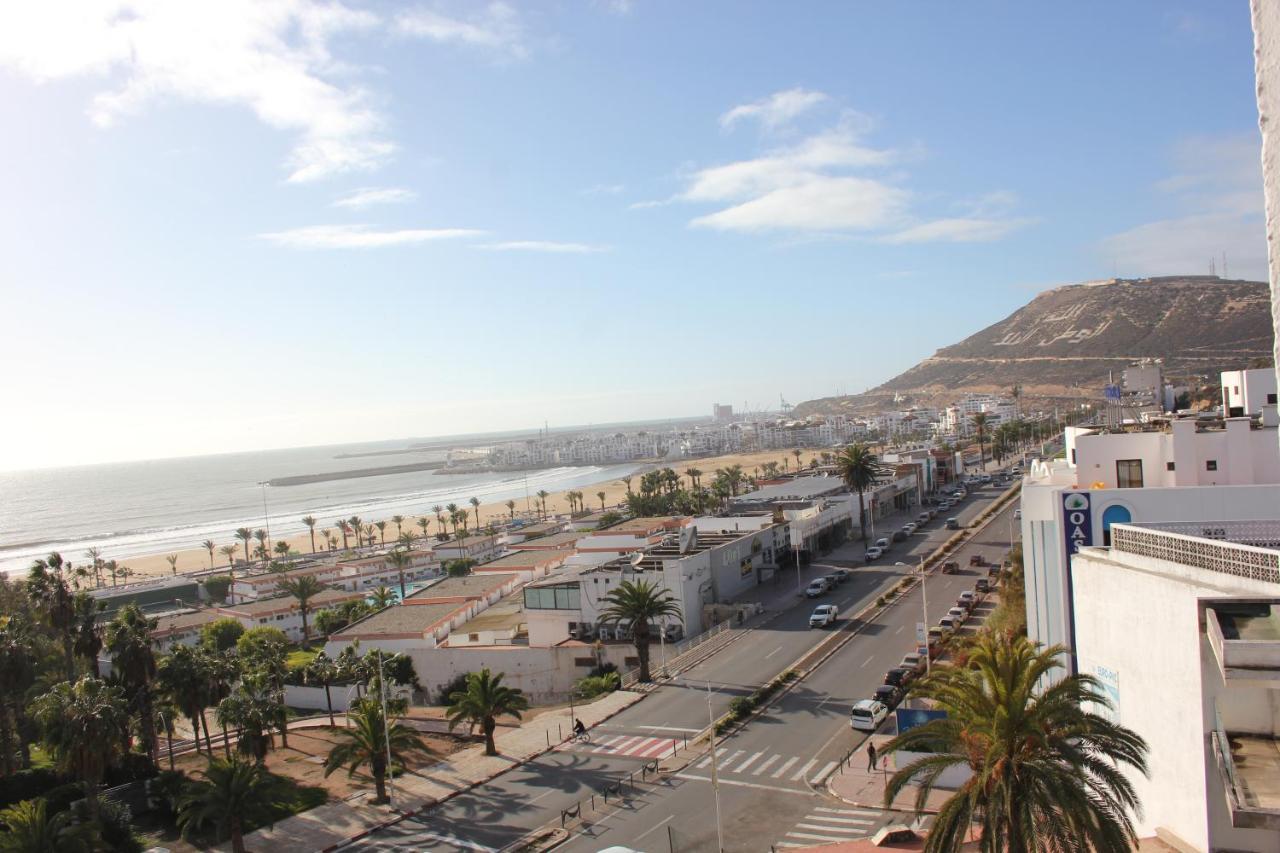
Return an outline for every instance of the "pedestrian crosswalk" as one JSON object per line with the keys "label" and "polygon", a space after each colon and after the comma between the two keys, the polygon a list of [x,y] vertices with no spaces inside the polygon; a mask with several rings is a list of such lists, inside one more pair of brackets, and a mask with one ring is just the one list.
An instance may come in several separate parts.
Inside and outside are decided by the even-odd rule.
{"label": "pedestrian crosswalk", "polygon": [[[816,759],[803,760],[796,756],[786,756],[765,750],[757,751],[721,747],[716,749],[714,757],[717,774],[721,776],[741,776],[792,782],[813,781],[824,779],[837,765],[835,761],[822,762]],[[714,758],[709,751],[705,756],[692,765],[696,770],[709,771]]]}
{"label": "pedestrian crosswalk", "polygon": [[662,758],[673,755],[677,741],[670,738],[620,735],[611,735],[585,743],[570,741],[559,748],[604,755],[633,757],[648,759]]}
{"label": "pedestrian crosswalk", "polygon": [[820,807],[815,809],[798,823],[775,847],[780,848],[797,848],[810,847],[820,844],[852,841],[870,837],[885,823],[886,813],[877,810],[852,808]]}

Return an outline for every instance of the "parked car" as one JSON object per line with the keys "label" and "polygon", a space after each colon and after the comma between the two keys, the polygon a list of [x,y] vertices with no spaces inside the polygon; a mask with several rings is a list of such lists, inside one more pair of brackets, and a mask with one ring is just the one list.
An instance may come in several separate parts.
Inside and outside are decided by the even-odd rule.
{"label": "parked car", "polygon": [[917,521],[920,526],[926,523],[932,518],[932,514],[927,511],[920,513],[917,517]]}
{"label": "parked car", "polygon": [[873,699],[864,699],[856,703],[851,710],[850,717],[850,724],[852,728],[865,731],[875,731],[883,722],[888,714],[888,707]]}
{"label": "parked car", "polygon": [[955,517],[951,517],[946,520],[945,525],[947,529],[957,530],[960,529],[959,519]]}
{"label": "parked car", "polygon": [[883,550],[877,546],[872,546],[867,549],[864,555],[866,562],[871,562],[880,558],[883,554]]}
{"label": "parked car", "polygon": [[874,543],[876,547],[880,548],[882,552],[890,549],[891,545],[890,539],[883,537],[877,539]]}
{"label": "parked car", "polygon": [[901,542],[906,540],[907,534],[902,530],[897,530],[892,533],[891,538],[892,542]]}
{"label": "parked car", "polygon": [[914,670],[901,667],[897,667],[887,672],[884,679],[884,683],[905,688],[909,684],[916,674]]}
{"label": "parked car", "polygon": [[874,693],[874,700],[889,708],[892,708],[897,706],[903,698],[904,692],[901,688],[893,685],[882,685],[877,687]]}
{"label": "parked car", "polygon": [[806,587],[805,592],[806,597],[813,598],[821,597],[830,591],[830,586],[825,578],[819,578],[814,580]]}
{"label": "parked car", "polygon": [[914,652],[905,655],[900,664],[900,667],[912,669],[918,673],[922,672],[926,669],[927,663],[925,656],[919,653]]}
{"label": "parked car", "polygon": [[952,635],[954,629],[949,629],[940,625],[938,626],[930,627],[927,635],[931,653],[936,657],[937,652],[942,644]]}
{"label": "parked car", "polygon": [[977,592],[986,594],[991,591],[991,582],[986,578],[979,578],[975,583],[975,588]]}
{"label": "parked car", "polygon": [[941,574],[959,574],[959,563],[955,560],[947,560],[942,563],[941,570]]}
{"label": "parked car", "polygon": [[912,522],[908,522],[901,528],[902,532],[909,536],[915,532],[917,528],[916,524]]}
{"label": "parked car", "polygon": [[985,558],[980,554],[975,554],[970,556],[969,561],[969,566],[974,567],[974,566],[981,567],[985,565]]}
{"label": "parked car", "polygon": [[852,576],[851,572],[849,570],[841,568],[835,570],[825,577],[834,578],[838,584],[847,582]]}
{"label": "parked car", "polygon": [[968,608],[961,606],[955,606],[948,610],[947,616],[957,621],[957,626],[962,625],[969,619],[969,612]]}
{"label": "parked car", "polygon": [[939,626],[951,633],[953,633],[961,627],[962,622],[949,615],[939,620]]}
{"label": "parked car", "polygon": [[812,628],[821,628],[826,627],[834,623],[838,616],[838,608],[834,605],[818,605],[809,618],[809,626]]}
{"label": "parked car", "polygon": [[978,602],[978,597],[976,592],[972,590],[968,590],[961,593],[958,599],[958,604],[971,610]]}

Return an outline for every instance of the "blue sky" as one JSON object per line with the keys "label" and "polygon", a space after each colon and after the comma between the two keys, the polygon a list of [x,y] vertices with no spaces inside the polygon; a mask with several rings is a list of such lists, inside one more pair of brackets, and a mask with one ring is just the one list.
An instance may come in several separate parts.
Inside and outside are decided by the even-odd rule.
{"label": "blue sky", "polygon": [[1051,285],[1106,277],[1208,272],[1209,257],[1226,252],[1233,277],[1266,274],[1248,3],[969,4],[669,2],[460,3],[162,2],[42,3],[0,11],[0,103],[6,104],[0,176],[0,388],[10,409],[0,423],[0,469],[706,413],[715,401],[758,407],[869,387],[1005,315]]}

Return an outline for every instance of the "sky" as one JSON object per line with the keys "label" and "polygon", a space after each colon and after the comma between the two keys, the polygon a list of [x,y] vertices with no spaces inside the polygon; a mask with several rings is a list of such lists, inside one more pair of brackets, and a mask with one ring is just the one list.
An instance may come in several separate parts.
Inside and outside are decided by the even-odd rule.
{"label": "sky", "polygon": [[1211,257],[1234,277],[1265,279],[1265,242],[1248,3],[1219,0],[1057,4],[590,0],[528,3],[113,0],[85,3],[44,0],[0,9],[0,406],[0,470],[433,435],[708,414],[714,401],[757,409],[876,386],[932,352],[996,322],[1050,286],[1103,278],[1208,272]]}

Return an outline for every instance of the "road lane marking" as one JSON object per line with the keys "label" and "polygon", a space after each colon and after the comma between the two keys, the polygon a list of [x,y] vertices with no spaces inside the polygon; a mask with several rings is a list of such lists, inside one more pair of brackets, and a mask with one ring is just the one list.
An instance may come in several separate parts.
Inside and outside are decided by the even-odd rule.
{"label": "road lane marking", "polygon": [[637,843],[646,836],[662,827],[673,819],[675,815],[670,815],[665,819],[652,827],[634,839]]}
{"label": "road lane marking", "polygon": [[870,655],[860,666],[864,668],[874,659],[874,655]]}
{"label": "road lane marking", "polygon": [[[814,792],[804,789],[790,788],[732,779],[718,778],[715,784],[750,788],[813,797],[820,796]],[[712,782],[710,777],[684,773],[680,773],[675,776],[681,779],[695,781]]]}
{"label": "road lane marking", "polygon": [[800,829],[814,830],[824,832],[834,832],[847,833],[853,835],[861,835],[865,833],[865,830],[861,828],[851,828],[836,826],[830,826],[818,824],[802,823],[798,823],[795,828]]}
{"label": "road lane marking", "polygon": [[798,757],[791,757],[776,770],[770,777],[775,779],[781,777],[792,765],[798,761]]}
{"label": "road lane marking", "polygon": [[765,754],[764,751],[758,751],[745,760],[744,762],[734,769],[727,772],[739,773],[743,772],[753,763]]}
{"label": "road lane marking", "polygon": [[752,773],[753,776],[759,776],[769,768],[773,764],[779,760],[782,756],[775,754],[768,759],[760,764]]}
{"label": "road lane marking", "polygon": [[877,817],[881,815],[881,812],[863,809],[840,809],[824,807],[818,807],[813,811],[823,813]]}
{"label": "road lane marking", "polygon": [[863,818],[847,818],[814,814],[807,817],[806,820],[814,820],[826,822],[843,823],[858,825],[862,826],[871,825],[873,821]]}
{"label": "road lane marking", "polygon": [[786,837],[820,841],[837,842],[849,841],[849,839],[844,837],[828,836],[797,832],[789,832]]}
{"label": "road lane marking", "polygon": [[414,833],[414,835],[454,845],[467,850],[476,851],[476,853],[497,853],[496,849],[473,843],[453,835],[425,831],[418,833]]}
{"label": "road lane marking", "polygon": [[[711,763],[713,756],[709,753],[694,767],[697,769],[702,769]],[[714,756],[717,758],[721,758],[728,749],[722,747],[716,749]]]}
{"label": "road lane marking", "polygon": [[901,625],[899,625],[899,626],[894,632],[895,635],[900,633],[904,630],[905,626],[905,624]]}
{"label": "road lane marking", "polygon": [[737,760],[740,756],[744,754],[746,750],[737,750],[727,758],[723,760],[723,765],[726,767],[733,762]]}
{"label": "road lane marking", "polygon": [[798,771],[791,777],[790,781],[800,781],[805,775],[806,771],[816,763],[816,759],[811,759]]}
{"label": "road lane marking", "polygon": [[763,658],[767,660],[772,657],[784,648],[781,645],[775,649]]}

